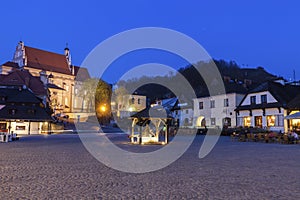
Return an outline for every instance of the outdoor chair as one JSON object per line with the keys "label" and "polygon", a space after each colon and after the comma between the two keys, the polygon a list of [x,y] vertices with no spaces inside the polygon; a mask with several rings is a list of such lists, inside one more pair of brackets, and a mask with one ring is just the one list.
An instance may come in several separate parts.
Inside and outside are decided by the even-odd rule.
{"label": "outdoor chair", "polygon": [[251,141],[251,134],[249,133],[245,134],[247,135],[247,141]]}
{"label": "outdoor chair", "polygon": [[291,143],[290,142],[288,137],[285,133],[283,136],[283,140],[282,143],[287,144]]}
{"label": "outdoor chair", "polygon": [[257,136],[257,140],[258,142],[263,141],[264,141],[263,134],[262,133],[258,133]]}
{"label": "outdoor chair", "polygon": [[277,144],[278,143],[282,143],[283,142],[282,135],[278,134],[276,137]]}
{"label": "outdoor chair", "polygon": [[270,141],[269,134],[265,134],[264,137],[264,139],[265,143],[269,143]]}
{"label": "outdoor chair", "polygon": [[246,141],[246,136],[247,135],[244,134],[240,135],[239,140],[239,141],[244,142]]}

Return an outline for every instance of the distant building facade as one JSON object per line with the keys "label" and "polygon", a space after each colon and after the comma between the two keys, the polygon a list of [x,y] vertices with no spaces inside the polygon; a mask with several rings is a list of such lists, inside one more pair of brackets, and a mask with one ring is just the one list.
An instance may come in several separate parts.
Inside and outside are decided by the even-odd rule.
{"label": "distant building facade", "polygon": [[237,125],[236,120],[236,114],[235,110],[245,96],[246,90],[244,86],[237,83],[225,83],[225,89],[226,93],[218,95],[200,97],[194,100],[194,126],[197,127],[223,128],[224,127],[234,127]]}
{"label": "distant building facade", "polygon": [[130,117],[131,114],[138,112],[146,108],[147,101],[146,96],[140,95],[130,94],[132,95],[124,95],[121,101],[116,103],[117,105],[117,117],[123,118],[126,117]]}
{"label": "distant building facade", "polygon": [[21,86],[16,86],[0,85],[0,128],[1,132],[6,132],[20,134],[35,134],[46,133],[51,131],[50,123],[52,119],[50,115],[50,110],[45,107],[41,99],[35,96],[33,92],[25,85]]}
{"label": "distant building facade", "polygon": [[[12,62],[8,62],[2,65],[0,71],[2,75],[8,75],[12,71],[16,69],[22,69],[27,70],[35,77],[39,77],[48,91],[49,89],[49,103],[55,114],[62,113],[70,116],[70,118],[75,118],[79,115],[87,112],[86,107],[82,109],[81,106],[84,105],[84,98],[77,95],[76,94],[80,88],[80,81],[87,80],[90,76],[86,68],[82,68],[72,65],[70,52],[68,48],[64,48],[64,54],[59,54],[35,48],[31,47],[25,46],[23,42],[19,42],[16,48]],[[77,76],[80,71],[80,76]],[[83,74],[85,74],[83,78]],[[75,113],[80,112],[82,113]]]}
{"label": "distant building facade", "polygon": [[274,131],[278,131],[287,132],[290,127],[289,126],[288,120],[285,119],[286,116],[295,112],[299,111],[299,106],[293,106],[292,102],[300,92],[300,86],[288,85],[281,83],[269,81],[260,85],[256,88],[248,92],[236,109],[237,115],[237,126],[250,127],[258,127],[268,129]]}

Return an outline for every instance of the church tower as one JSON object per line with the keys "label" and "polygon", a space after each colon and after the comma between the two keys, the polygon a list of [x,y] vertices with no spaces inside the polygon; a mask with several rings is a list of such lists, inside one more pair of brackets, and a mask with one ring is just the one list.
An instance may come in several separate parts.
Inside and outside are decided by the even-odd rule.
{"label": "church tower", "polygon": [[64,49],[64,53],[66,57],[70,70],[73,75],[74,75],[74,67],[72,65],[71,56],[70,51],[68,47],[68,42],[66,45],[66,48]]}

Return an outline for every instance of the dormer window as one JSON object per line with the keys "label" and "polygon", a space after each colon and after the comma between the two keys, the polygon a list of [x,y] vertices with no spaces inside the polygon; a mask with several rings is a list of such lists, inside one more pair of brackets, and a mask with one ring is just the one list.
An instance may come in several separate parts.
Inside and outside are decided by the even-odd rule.
{"label": "dormer window", "polygon": [[251,105],[256,104],[256,96],[252,96],[251,95],[250,100]]}
{"label": "dormer window", "polygon": [[261,95],[261,102],[262,104],[266,104],[267,102],[267,95]]}

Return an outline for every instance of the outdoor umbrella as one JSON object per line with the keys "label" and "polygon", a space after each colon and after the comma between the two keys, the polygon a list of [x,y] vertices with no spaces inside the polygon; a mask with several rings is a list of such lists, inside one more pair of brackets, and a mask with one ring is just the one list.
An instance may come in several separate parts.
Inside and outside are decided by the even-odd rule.
{"label": "outdoor umbrella", "polygon": [[292,114],[285,117],[285,119],[300,119],[300,112],[299,112]]}

